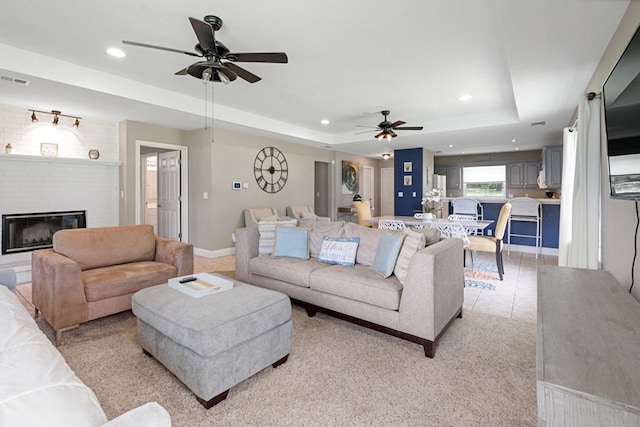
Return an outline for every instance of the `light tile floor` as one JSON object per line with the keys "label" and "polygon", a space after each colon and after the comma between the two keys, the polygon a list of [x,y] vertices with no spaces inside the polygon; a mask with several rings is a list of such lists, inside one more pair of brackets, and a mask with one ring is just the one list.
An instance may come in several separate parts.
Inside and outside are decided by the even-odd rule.
{"label": "light tile floor", "polygon": [[[536,259],[534,254],[511,251],[509,256],[505,250],[503,256],[505,273],[503,282],[498,279],[488,281],[496,286],[496,290],[489,290],[470,287],[465,287],[465,298],[463,310],[471,310],[499,316],[522,320],[535,323],[537,307],[537,266],[542,265],[557,265],[557,256],[541,255]],[[477,253],[477,261],[495,265],[495,255],[488,253]]]}

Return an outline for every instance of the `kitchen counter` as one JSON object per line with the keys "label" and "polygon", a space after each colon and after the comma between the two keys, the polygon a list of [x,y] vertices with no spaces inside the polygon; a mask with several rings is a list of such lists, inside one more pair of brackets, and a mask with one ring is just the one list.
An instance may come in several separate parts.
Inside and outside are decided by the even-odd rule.
{"label": "kitchen counter", "polygon": [[[485,197],[473,198],[482,203],[504,203],[511,199],[505,198]],[[562,199],[556,198],[537,198],[536,200],[543,204],[559,205]],[[448,197],[440,199],[445,202],[450,202],[456,198]]]}

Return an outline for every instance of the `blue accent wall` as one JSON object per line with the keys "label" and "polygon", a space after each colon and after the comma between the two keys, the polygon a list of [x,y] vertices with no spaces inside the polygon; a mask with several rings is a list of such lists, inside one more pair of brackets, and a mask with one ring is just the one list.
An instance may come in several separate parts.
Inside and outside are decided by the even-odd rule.
{"label": "blue accent wall", "polygon": [[[416,148],[414,149],[394,150],[394,214],[398,216],[414,216],[414,211],[422,209],[421,202],[424,191],[422,186],[423,176],[423,148]],[[404,162],[412,162],[412,172],[404,172]],[[405,176],[411,176],[412,184],[408,186],[404,185]],[[402,197],[398,196],[399,192],[403,193]],[[412,196],[415,191],[416,197]]]}

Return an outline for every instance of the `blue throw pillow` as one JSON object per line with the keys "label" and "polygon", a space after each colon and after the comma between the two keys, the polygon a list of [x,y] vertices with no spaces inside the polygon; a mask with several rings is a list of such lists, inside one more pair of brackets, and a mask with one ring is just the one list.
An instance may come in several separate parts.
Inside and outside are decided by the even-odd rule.
{"label": "blue throw pillow", "polygon": [[390,276],[393,272],[405,235],[400,233],[393,233],[385,232],[381,239],[379,240],[373,265],[372,267],[386,278]]}
{"label": "blue throw pillow", "polygon": [[355,264],[356,255],[358,246],[360,240],[359,237],[343,238],[333,238],[324,236],[318,260],[326,263],[343,265],[353,267]]}
{"label": "blue throw pillow", "polygon": [[294,258],[309,259],[309,230],[302,228],[283,226],[278,226],[276,229],[276,236],[274,250],[271,257],[287,257]]}

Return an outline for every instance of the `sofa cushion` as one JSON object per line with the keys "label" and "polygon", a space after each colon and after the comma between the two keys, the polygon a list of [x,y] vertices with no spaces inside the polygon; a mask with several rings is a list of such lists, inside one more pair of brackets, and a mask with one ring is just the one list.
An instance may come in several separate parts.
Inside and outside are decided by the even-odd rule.
{"label": "sofa cushion", "polygon": [[315,221],[317,220],[317,216],[315,213],[307,211],[305,211],[299,213],[300,218],[313,220]]}
{"label": "sofa cushion", "polygon": [[328,267],[328,264],[320,262],[313,258],[306,260],[293,258],[254,257],[249,262],[249,273],[278,280],[302,287],[310,287],[310,274],[316,270]]}
{"label": "sofa cushion", "polygon": [[438,242],[441,238],[441,232],[439,229],[435,228],[422,228],[424,229],[415,230],[425,235],[425,242],[426,246],[429,246],[433,244]]}
{"label": "sofa cushion", "polygon": [[385,278],[390,276],[393,272],[405,235],[401,233],[397,233],[385,232],[379,241],[373,265],[373,269],[379,273]]}
{"label": "sofa cushion", "polygon": [[57,231],[53,237],[53,250],[71,259],[80,265],[81,270],[85,270],[112,265],[130,263],[140,261],[150,261],[154,259],[156,246],[155,234],[151,225],[126,226],[91,228],[66,229]]}
{"label": "sofa cushion", "polygon": [[335,238],[344,237],[344,222],[341,221],[337,222],[319,222],[307,220],[301,221],[301,226],[310,228],[310,256],[316,258],[319,256],[323,240],[325,236]]}
{"label": "sofa cushion", "polygon": [[307,229],[294,227],[276,227],[276,240],[273,253],[272,254],[273,257],[289,257],[294,258],[309,259],[309,230]]}
{"label": "sofa cushion", "polygon": [[319,291],[355,300],[392,310],[398,310],[399,308],[402,286],[394,275],[384,279],[374,270],[365,265],[356,264],[354,268],[338,265],[333,265],[326,268],[317,270],[312,273],[310,279],[310,288]]}
{"label": "sofa cushion", "polygon": [[372,266],[375,259],[375,255],[379,241],[385,231],[368,227],[364,227],[354,223],[345,223],[345,237],[358,237],[360,241],[356,258],[356,263],[368,266]]}
{"label": "sofa cushion", "polygon": [[169,264],[155,262],[153,261],[142,261],[144,262],[129,263],[120,265],[110,266],[86,270],[81,273],[81,278],[85,286],[85,290],[86,298],[88,302],[98,301],[109,298],[136,292],[144,288],[167,282],[169,279],[177,276],[177,268]]}
{"label": "sofa cushion", "polygon": [[0,342],[0,425],[5,426],[97,426],[107,422],[107,418],[92,390],[81,381],[70,368],[62,356],[40,329],[17,297],[4,286],[0,286],[0,321],[1,327]]}
{"label": "sofa cushion", "polygon": [[359,242],[359,238],[355,237],[349,238],[337,238],[325,237],[318,258],[319,261],[331,264],[336,264],[354,267]]}
{"label": "sofa cushion", "polygon": [[394,273],[400,282],[400,283],[404,285],[408,274],[409,265],[413,257],[417,251],[425,247],[425,234],[408,229],[404,230],[405,237],[394,268]]}
{"label": "sofa cushion", "polygon": [[259,239],[259,255],[270,255],[273,251],[275,243],[275,232],[277,226],[296,226],[298,220],[292,219],[293,220],[275,221],[258,221],[258,227],[260,236]]}

